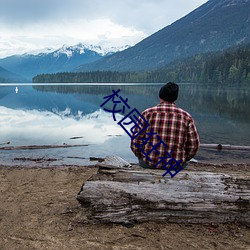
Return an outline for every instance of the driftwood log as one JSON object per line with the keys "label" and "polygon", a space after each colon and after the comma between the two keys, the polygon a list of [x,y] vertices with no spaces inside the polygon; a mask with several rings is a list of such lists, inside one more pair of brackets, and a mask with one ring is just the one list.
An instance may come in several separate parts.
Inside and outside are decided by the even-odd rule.
{"label": "driftwood log", "polygon": [[200,144],[200,148],[214,149],[219,150],[239,150],[243,151],[247,150],[250,151],[250,146],[241,146],[237,145],[223,144]]}
{"label": "driftwood log", "polygon": [[65,144],[61,145],[35,145],[19,146],[10,146],[0,147],[0,150],[27,150],[44,149],[57,148],[61,148],[78,147],[89,146],[88,144],[74,145]]}
{"label": "driftwood log", "polygon": [[187,169],[181,171],[173,179],[168,176],[162,177],[164,170],[158,170],[142,169],[137,166],[122,168],[121,166],[117,168],[111,165],[104,165],[102,162],[96,174],[91,177],[88,181],[84,183],[77,197],[85,212],[85,220],[91,223],[96,223],[100,222],[107,223],[141,222],[150,221],[156,221],[178,223],[228,223],[235,222],[243,224],[250,225],[250,176],[241,171],[225,173],[206,171],[202,170],[198,171]]}

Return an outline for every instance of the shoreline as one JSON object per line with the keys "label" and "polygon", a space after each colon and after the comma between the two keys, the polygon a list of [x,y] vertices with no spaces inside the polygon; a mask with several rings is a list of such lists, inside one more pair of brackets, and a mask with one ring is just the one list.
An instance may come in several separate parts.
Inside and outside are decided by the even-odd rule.
{"label": "shoreline", "polygon": [[[13,249],[109,249],[204,249],[250,249],[250,228],[243,225],[231,224],[202,225],[198,224],[175,224],[150,222],[137,224],[132,228],[125,227],[120,224],[85,224],[80,220],[84,215],[76,197],[81,187],[97,170],[97,166],[63,166],[59,167],[21,166],[16,165],[15,167],[0,166],[0,249],[6,250]],[[196,164],[189,165],[187,170],[222,172],[236,172],[241,175],[250,176],[250,164]]]}
{"label": "shoreline", "polygon": [[[80,165],[74,164],[68,164],[52,165],[46,164],[48,165],[39,165],[39,162],[34,161],[30,161],[33,163],[29,165],[29,160],[28,160],[22,163],[26,163],[25,165],[21,165],[17,163],[12,165],[8,165],[0,162],[0,169],[3,168],[15,169],[26,168],[31,169],[29,168],[40,169],[52,169],[75,168],[98,168],[98,163],[103,161],[106,158],[99,158],[91,157],[89,158],[94,158],[94,160],[88,160],[89,164]],[[236,168],[240,167],[250,171],[250,162],[234,162],[230,163],[226,162],[216,162],[218,163],[213,162],[207,163],[209,162],[190,162],[185,169],[188,170],[200,170],[204,171],[204,166],[208,170],[214,171],[216,168],[218,172],[219,171],[223,169],[227,169],[229,171],[235,171],[239,170]],[[136,163],[132,162],[129,163],[132,165],[137,165]]]}
{"label": "shoreline", "polygon": [[[112,155],[112,153],[106,154],[103,152],[96,154],[92,152],[76,151],[72,151],[75,145],[66,146],[62,145],[60,149],[58,146],[51,146],[50,144],[50,148],[26,150],[0,150],[0,166],[8,166],[12,167],[17,166],[24,166],[22,167],[31,166],[51,167],[72,166],[72,165],[79,166],[90,166],[95,165],[98,161],[98,159],[103,159],[109,155]],[[194,160],[199,164],[208,165],[213,164],[217,165],[244,164],[250,164],[250,151],[248,150],[243,151],[237,150],[219,150],[204,148],[200,150]],[[132,153],[129,155],[121,155],[123,159],[132,164],[136,164],[138,160]],[[75,149],[79,146],[81,149],[82,145],[76,145]],[[20,146],[27,148],[31,146]],[[115,152],[114,154],[121,156]],[[32,146],[35,147],[41,147],[39,146]],[[68,146],[69,148],[67,151]]]}

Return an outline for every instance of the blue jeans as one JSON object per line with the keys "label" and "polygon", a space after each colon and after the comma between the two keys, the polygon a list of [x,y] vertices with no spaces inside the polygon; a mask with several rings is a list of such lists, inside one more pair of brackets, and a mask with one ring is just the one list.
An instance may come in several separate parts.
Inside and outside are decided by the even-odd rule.
{"label": "blue jeans", "polygon": [[144,162],[141,158],[138,158],[139,164],[142,168],[144,168],[155,169],[155,168],[150,166]]}
{"label": "blue jeans", "polygon": [[[138,158],[139,164],[142,168],[155,169],[155,168],[145,163],[142,159],[143,158]],[[182,165],[183,169],[187,167],[188,163],[186,162],[185,161]]]}

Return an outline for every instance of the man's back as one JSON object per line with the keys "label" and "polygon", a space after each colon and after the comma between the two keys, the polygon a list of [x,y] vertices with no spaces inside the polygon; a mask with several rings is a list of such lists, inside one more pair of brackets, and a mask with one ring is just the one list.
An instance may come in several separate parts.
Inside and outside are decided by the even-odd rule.
{"label": "man's back", "polygon": [[[172,158],[185,162],[191,159],[197,152],[199,145],[199,138],[194,121],[190,114],[178,107],[172,102],[161,100],[160,104],[154,107],[147,109],[141,114],[150,125],[131,142],[131,148],[135,155],[145,163],[151,167],[162,168],[168,159]],[[143,138],[149,138],[145,144]],[[144,123],[142,119],[140,122]],[[164,157],[165,161],[162,161]]]}

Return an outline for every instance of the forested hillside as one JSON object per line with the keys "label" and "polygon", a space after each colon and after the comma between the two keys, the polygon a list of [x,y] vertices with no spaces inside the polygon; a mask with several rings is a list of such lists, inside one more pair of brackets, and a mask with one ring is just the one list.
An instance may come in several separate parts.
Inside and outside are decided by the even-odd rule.
{"label": "forested hillside", "polygon": [[250,44],[248,44],[224,50],[226,51],[201,54],[196,55],[187,59],[179,60],[173,63],[169,64],[165,67],[154,71],[134,72],[119,72],[103,71],[83,72],[75,73],[69,72],[53,74],[45,74],[39,75],[33,78],[34,83],[52,82],[55,83],[61,82],[62,83],[100,83],[107,82],[111,83],[118,82],[130,83],[132,82],[151,83],[171,81],[182,82],[216,83],[225,84],[250,84]]}
{"label": "forested hillside", "polygon": [[201,54],[192,57],[185,60],[181,60],[174,63],[152,73],[152,82],[162,81],[165,77],[165,79],[171,79],[178,82],[189,82],[212,83],[236,83],[234,84],[250,83],[250,44],[248,44],[243,46],[232,48],[222,52]]}

